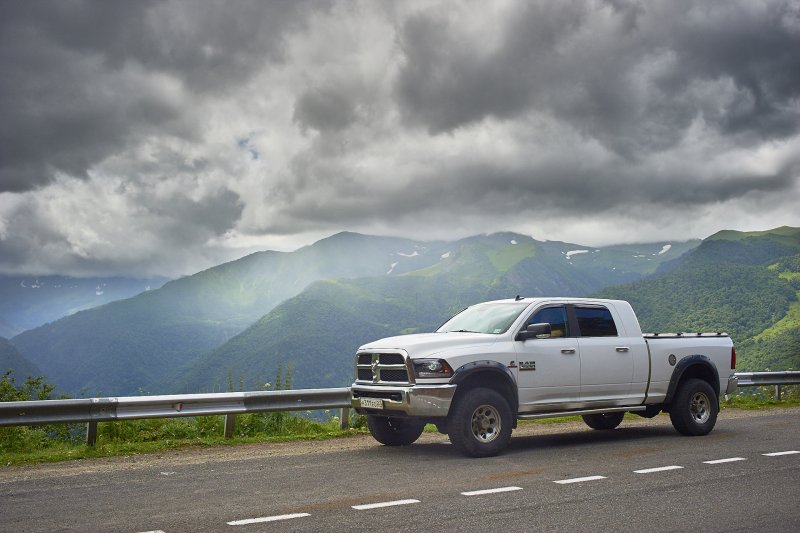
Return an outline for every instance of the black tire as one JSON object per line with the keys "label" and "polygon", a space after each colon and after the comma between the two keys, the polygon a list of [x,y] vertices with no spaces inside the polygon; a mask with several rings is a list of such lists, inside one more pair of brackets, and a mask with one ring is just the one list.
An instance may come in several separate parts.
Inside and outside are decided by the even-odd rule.
{"label": "black tire", "polygon": [[511,410],[508,403],[502,395],[492,389],[476,388],[466,392],[460,397],[452,408],[447,427],[450,440],[453,446],[464,455],[471,457],[487,457],[497,455],[509,444],[513,423]]}
{"label": "black tire", "polygon": [[597,430],[612,430],[619,426],[624,417],[625,412],[611,412],[613,413],[594,414],[582,416],[584,422],[591,428]]}
{"label": "black tire", "polygon": [[397,446],[410,445],[418,439],[424,430],[424,422],[405,418],[384,417],[372,415],[367,415],[367,425],[372,436],[380,443],[389,446]]}
{"label": "black tire", "polygon": [[716,422],[718,411],[718,403],[716,395],[710,384],[703,380],[694,378],[681,383],[669,407],[670,418],[674,427],[679,433],[690,436],[706,435],[712,430]]}

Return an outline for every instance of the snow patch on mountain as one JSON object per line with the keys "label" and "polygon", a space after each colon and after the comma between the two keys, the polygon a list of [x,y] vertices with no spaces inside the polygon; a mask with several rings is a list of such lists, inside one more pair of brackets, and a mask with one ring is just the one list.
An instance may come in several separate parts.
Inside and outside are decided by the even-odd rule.
{"label": "snow patch on mountain", "polygon": [[576,255],[588,253],[590,251],[589,250],[582,250],[575,250],[569,251],[565,253],[567,259],[571,259],[573,255]]}

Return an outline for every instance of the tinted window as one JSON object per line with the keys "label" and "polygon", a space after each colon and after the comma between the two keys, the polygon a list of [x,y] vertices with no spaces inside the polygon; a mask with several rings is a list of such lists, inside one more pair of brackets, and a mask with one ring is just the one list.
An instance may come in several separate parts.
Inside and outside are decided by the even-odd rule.
{"label": "tinted window", "polygon": [[539,310],[527,321],[526,326],[531,324],[542,323],[549,323],[551,326],[551,337],[565,337],[569,336],[568,331],[568,325],[566,308],[562,306],[557,307],[549,307]]}
{"label": "tinted window", "polygon": [[604,307],[582,307],[576,306],[575,309],[576,316],[582,336],[591,336],[595,337],[604,336],[617,336],[617,330],[610,311]]}

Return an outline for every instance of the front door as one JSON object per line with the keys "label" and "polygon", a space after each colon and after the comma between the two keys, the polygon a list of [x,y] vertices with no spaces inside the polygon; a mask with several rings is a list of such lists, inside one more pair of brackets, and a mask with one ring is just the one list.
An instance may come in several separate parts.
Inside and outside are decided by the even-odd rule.
{"label": "front door", "polygon": [[547,305],[536,310],[523,325],[523,330],[528,324],[547,323],[551,324],[551,337],[544,339],[535,338],[514,342],[517,357],[520,412],[525,412],[575,408],[580,396],[580,376],[581,372],[580,355],[578,339],[570,335],[566,306],[561,305]]}

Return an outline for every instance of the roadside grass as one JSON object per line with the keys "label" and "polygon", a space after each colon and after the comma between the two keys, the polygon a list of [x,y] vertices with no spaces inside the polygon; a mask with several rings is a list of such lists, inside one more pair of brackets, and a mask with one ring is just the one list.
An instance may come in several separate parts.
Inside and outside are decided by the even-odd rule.
{"label": "roadside grass", "polygon": [[[340,430],[338,417],[325,413],[322,421],[291,413],[253,413],[237,415],[235,435],[230,440],[223,437],[224,417],[219,416],[103,422],[98,424],[98,439],[95,447],[85,446],[85,424],[79,424],[0,428],[0,466],[58,462],[70,460],[157,453],[196,447],[234,446],[243,444],[327,440],[367,434],[365,417],[352,414],[350,429]],[[722,409],[768,410],[800,406],[800,386],[787,386],[782,388],[782,400],[775,399],[775,387],[743,389],[728,401],[722,400]],[[578,415],[539,420],[520,421],[520,425],[551,425],[582,420]],[[428,423],[425,432],[436,432],[436,427]],[[627,413],[626,417],[638,418],[636,414]]]}
{"label": "roadside grass", "polygon": [[68,460],[156,453],[194,447],[233,446],[241,444],[325,440],[366,433],[365,425],[355,417],[352,429],[340,430],[338,417],[330,417],[321,421],[293,414],[281,413],[255,413],[238,415],[234,435],[230,440],[223,437],[224,417],[216,416],[102,422],[98,424],[97,444],[93,447],[85,445],[85,424],[60,425],[61,430],[57,435],[52,431],[59,426],[0,427],[0,467],[11,465],[56,462]]}
{"label": "roadside grass", "polygon": [[740,388],[735,395],[728,400],[722,400],[721,405],[722,409],[730,408],[750,410],[762,410],[776,408],[796,407],[800,405],[800,386],[795,385],[781,386],[781,401],[776,398],[776,391],[774,386],[764,387],[756,387]]}

